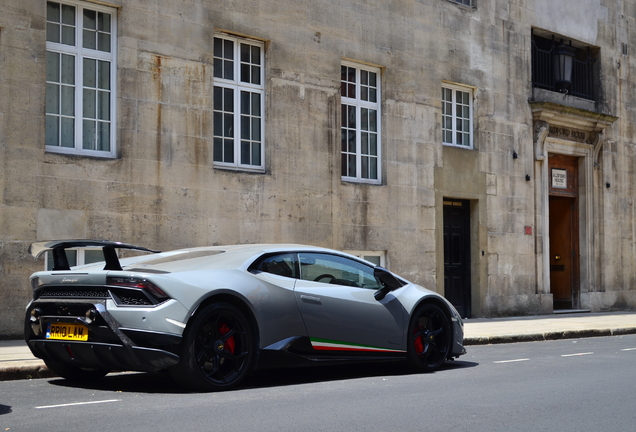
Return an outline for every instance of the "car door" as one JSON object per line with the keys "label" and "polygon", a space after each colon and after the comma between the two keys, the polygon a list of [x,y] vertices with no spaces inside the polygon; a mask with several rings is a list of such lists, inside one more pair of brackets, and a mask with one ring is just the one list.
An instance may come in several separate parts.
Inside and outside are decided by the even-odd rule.
{"label": "car door", "polygon": [[324,253],[299,253],[300,277],[295,284],[295,295],[309,336],[314,349],[334,352],[378,354],[404,351],[403,334],[404,311],[402,306],[392,293],[388,295],[381,301],[375,301],[374,294],[381,286],[373,275],[373,267],[356,260],[339,255]]}

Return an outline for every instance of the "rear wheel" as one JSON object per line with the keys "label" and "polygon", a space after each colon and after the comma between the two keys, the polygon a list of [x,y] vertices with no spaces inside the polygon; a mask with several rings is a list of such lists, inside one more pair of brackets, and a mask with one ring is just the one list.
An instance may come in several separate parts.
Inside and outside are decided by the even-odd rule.
{"label": "rear wheel", "polygon": [[99,369],[80,368],[80,367],[68,365],[62,363],[58,363],[45,360],[46,367],[57,375],[70,381],[79,382],[94,381],[100,379],[110,372],[109,370]]}
{"label": "rear wheel", "polygon": [[178,383],[194,390],[207,391],[215,391],[228,389],[237,385],[252,371],[255,359],[254,335],[249,322],[242,312],[232,305],[225,303],[215,303],[205,307],[197,313],[185,331],[179,363],[170,369],[171,375]]}
{"label": "rear wheel", "polygon": [[452,328],[450,321],[442,308],[436,304],[428,303],[419,307],[413,315],[409,326],[408,351],[407,356],[409,365],[416,371],[429,371],[437,369],[444,363],[448,356],[451,348],[452,334],[451,330]]}

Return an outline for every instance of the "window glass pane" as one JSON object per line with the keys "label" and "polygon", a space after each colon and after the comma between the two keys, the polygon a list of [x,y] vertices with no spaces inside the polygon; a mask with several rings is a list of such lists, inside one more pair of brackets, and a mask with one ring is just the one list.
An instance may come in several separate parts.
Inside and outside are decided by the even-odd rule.
{"label": "window glass pane", "polygon": [[370,169],[369,178],[374,179],[378,179],[378,172],[377,167],[378,159],[376,158],[371,158],[370,161]]}
{"label": "window glass pane", "polygon": [[62,17],[61,22],[66,25],[73,26],[75,26],[75,6],[69,5],[62,5]]}
{"label": "window glass pane", "polygon": [[110,62],[104,61],[99,61],[98,66],[99,70],[98,71],[98,88],[108,90],[110,90]]}
{"label": "window glass pane", "polygon": [[234,78],[234,62],[230,61],[226,61],[224,62],[223,71],[223,78],[231,80],[235,79]]}
{"label": "window glass pane", "polygon": [[96,43],[96,32],[89,30],[85,29],[84,28],[82,38],[83,36],[83,47],[87,49],[91,49],[95,50],[97,46]]}
{"label": "window glass pane", "polygon": [[230,40],[224,40],[224,43],[223,58],[230,60],[234,60],[234,42]]}
{"label": "window glass pane", "polygon": [[61,120],[61,140],[60,144],[62,147],[73,148],[75,140],[74,139],[74,118],[62,117]]}
{"label": "window glass pane", "polygon": [[243,116],[241,116],[241,136],[244,137],[248,138],[250,135],[250,124],[249,117]]}
{"label": "window glass pane", "polygon": [[369,139],[369,154],[372,155],[376,156],[378,155],[377,150],[377,134],[370,134]]}
{"label": "window glass pane", "polygon": [[351,259],[334,255],[313,253],[300,253],[299,258],[301,273],[301,279],[311,281],[327,284],[341,285],[378,290],[380,285],[373,275],[373,267]]}
{"label": "window glass pane", "polygon": [[47,22],[46,31],[46,40],[50,42],[59,43],[60,41],[60,25],[55,23]]}
{"label": "window glass pane", "polygon": [[234,135],[234,128],[233,130],[234,122],[234,115],[230,113],[228,113],[224,115],[224,125],[223,136],[226,137],[233,137]]}
{"label": "window glass pane", "polygon": [[224,156],[223,161],[229,163],[233,163],[234,161],[234,142],[231,140],[226,139],[225,141],[224,139]]}
{"label": "window glass pane", "polygon": [[247,141],[241,141],[241,164],[244,164],[249,165],[250,163],[250,143]]}
{"label": "window glass pane", "polygon": [[47,21],[59,23],[60,22],[61,22],[60,16],[61,18],[60,9],[60,4],[58,3],[51,2],[47,2]]}
{"label": "window glass pane", "polygon": [[110,92],[99,91],[97,92],[98,102],[98,109],[97,118],[104,120],[110,120]]}
{"label": "window glass pane", "polygon": [[296,254],[284,254],[265,258],[258,266],[256,270],[276,275],[292,278],[298,278],[296,262]]}
{"label": "window glass pane", "polygon": [[246,44],[240,44],[240,56],[241,62],[245,63],[249,63],[250,61],[250,46]]}
{"label": "window glass pane", "polygon": [[242,114],[250,114],[250,100],[251,100],[249,92],[242,91],[240,96],[241,100],[241,106],[240,110]]}
{"label": "window glass pane", "polygon": [[60,53],[48,52],[47,50],[46,55],[46,80],[52,82],[59,82],[60,72]]}
{"label": "window glass pane", "polygon": [[96,75],[97,71],[96,70],[97,62],[93,59],[89,59],[85,58],[83,61],[83,65],[84,69],[83,74],[84,87],[96,88]]}
{"label": "window glass pane", "polygon": [[89,120],[83,120],[83,149],[89,149],[93,150],[97,147],[95,145],[96,143],[96,122]]}
{"label": "window glass pane", "polygon": [[223,107],[224,111],[230,112],[234,112],[234,90],[229,88],[226,88],[223,90],[224,94],[224,102]]}
{"label": "window glass pane", "polygon": [[377,87],[377,74],[372,72],[370,72],[369,75],[369,85],[372,87]]}
{"label": "window glass pane", "polygon": [[61,86],[61,114],[68,116],[74,116],[75,112],[74,107],[74,96],[75,92],[73,87],[65,86]]}
{"label": "window glass pane", "polygon": [[261,130],[260,125],[260,118],[254,117],[251,120],[251,139],[254,141],[259,141],[260,143],[261,137],[261,133],[260,135]]}
{"label": "window glass pane", "polygon": [[110,151],[110,123],[106,122],[98,122],[97,141],[97,145],[96,149],[102,151]]}
{"label": "window glass pane", "polygon": [[60,112],[59,106],[60,94],[60,86],[56,84],[47,83],[46,88],[46,113],[53,114],[59,114]]}
{"label": "window glass pane", "polygon": [[101,12],[99,12],[98,15],[98,30],[101,32],[111,33],[111,19],[110,14]]}
{"label": "window glass pane", "polygon": [[96,119],[96,91],[91,89],[83,89],[83,117],[85,118]]}
{"label": "window glass pane", "polygon": [[98,249],[88,249],[84,251],[84,263],[87,264],[104,261],[104,258],[102,250]]}
{"label": "window glass pane", "polygon": [[110,52],[111,38],[110,34],[104,33],[98,33],[98,40],[97,49],[101,51],[108,52]]}
{"label": "window glass pane", "polygon": [[241,72],[241,81],[247,83],[251,82],[250,75],[250,68],[249,64],[241,63],[241,68],[240,66]]}
{"label": "window glass pane", "polygon": [[214,57],[218,57],[220,60],[223,56],[223,40],[219,38],[215,37],[214,39],[213,46],[213,53]]}
{"label": "window glass pane", "polygon": [[86,29],[96,30],[97,28],[96,13],[97,15],[96,11],[91,10],[87,9],[84,9],[83,13],[84,19],[83,24],[83,28]]}
{"label": "window glass pane", "polygon": [[259,85],[261,84],[260,74],[260,70],[261,70],[259,66],[252,66],[251,69],[252,80],[252,84]]}
{"label": "window glass pane", "polygon": [[45,142],[47,146],[59,146],[59,117],[55,116],[46,115],[45,134]]}
{"label": "window glass pane", "polygon": [[368,165],[368,157],[363,156],[362,158],[361,156],[361,178],[367,179],[369,178]]}
{"label": "window glass pane", "polygon": [[75,27],[63,26],[62,25],[61,32],[62,33],[61,42],[64,44],[72,46],[75,46]]}
{"label": "window glass pane", "polygon": [[61,59],[61,82],[67,84],[75,84],[75,57],[67,54],[62,54]]}
{"label": "window glass pane", "polygon": [[261,148],[260,143],[256,142],[252,142],[252,165],[259,166],[261,165]]}
{"label": "window glass pane", "polygon": [[[213,153],[213,157],[214,161],[218,162],[222,162],[223,160],[223,140],[220,138],[214,138],[214,140],[213,147],[214,145]],[[215,126],[216,128],[216,123]]]}

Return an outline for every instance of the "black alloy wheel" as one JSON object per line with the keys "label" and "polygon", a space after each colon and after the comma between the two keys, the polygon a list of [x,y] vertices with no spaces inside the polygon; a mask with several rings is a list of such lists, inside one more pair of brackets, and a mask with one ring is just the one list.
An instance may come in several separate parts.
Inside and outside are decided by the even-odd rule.
{"label": "black alloy wheel", "polygon": [[441,307],[435,304],[428,303],[419,307],[413,315],[410,323],[408,337],[408,351],[407,356],[409,365],[416,371],[431,371],[440,367],[448,357],[451,348],[452,336],[452,327],[449,318]]}
{"label": "black alloy wheel", "polygon": [[255,356],[254,336],[249,322],[240,310],[230,304],[224,303],[215,303],[205,307],[197,313],[185,331],[180,362],[170,369],[170,373],[177,382],[191,389],[203,391],[215,391],[229,389],[239,384],[253,369]]}

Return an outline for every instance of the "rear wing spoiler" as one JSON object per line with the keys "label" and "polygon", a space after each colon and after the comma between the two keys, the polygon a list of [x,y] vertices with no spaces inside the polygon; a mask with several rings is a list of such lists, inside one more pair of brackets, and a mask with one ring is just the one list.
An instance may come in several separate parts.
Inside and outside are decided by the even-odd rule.
{"label": "rear wing spoiler", "polygon": [[29,246],[29,252],[34,258],[38,258],[44,253],[51,250],[53,254],[53,271],[58,271],[71,270],[65,252],[66,249],[77,248],[96,247],[101,247],[105,258],[105,265],[104,270],[122,270],[117,254],[115,249],[130,249],[153,253],[159,253],[160,251],[153,250],[143,247],[123,243],[104,240],[84,240],[80,239],[76,240],[61,240],[37,242],[33,243]]}

